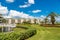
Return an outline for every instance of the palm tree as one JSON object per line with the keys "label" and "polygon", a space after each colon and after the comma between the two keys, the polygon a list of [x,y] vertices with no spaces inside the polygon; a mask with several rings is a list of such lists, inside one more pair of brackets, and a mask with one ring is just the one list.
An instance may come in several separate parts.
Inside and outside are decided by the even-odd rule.
{"label": "palm tree", "polygon": [[52,12],[51,12],[47,17],[51,16],[49,17],[51,18],[51,22],[54,26],[56,19],[54,18],[58,16],[56,13]]}

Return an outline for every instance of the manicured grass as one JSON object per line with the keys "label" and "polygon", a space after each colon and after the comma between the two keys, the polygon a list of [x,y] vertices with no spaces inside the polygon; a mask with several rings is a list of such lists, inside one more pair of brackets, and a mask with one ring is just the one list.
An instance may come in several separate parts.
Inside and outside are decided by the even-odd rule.
{"label": "manicured grass", "polygon": [[[25,40],[60,40],[60,28],[58,27],[44,27],[37,24],[20,24],[16,26],[21,26],[21,28],[18,27],[13,29],[16,34],[18,33],[22,33],[23,31],[23,33],[27,30],[22,27],[25,27],[32,28],[33,30],[33,28],[37,30],[37,33],[33,36]],[[0,34],[2,34],[1,32]]]}
{"label": "manicured grass", "polygon": [[36,29],[37,30],[37,34],[32,37],[26,40],[60,40],[60,28],[56,27],[43,27],[39,25],[35,24],[30,24],[32,25],[30,25],[26,24],[22,26],[25,26],[32,27]]}
{"label": "manicured grass", "polygon": [[27,30],[20,28],[14,28],[13,31],[16,32],[25,32]]}
{"label": "manicured grass", "polygon": [[34,36],[26,40],[60,40],[60,28],[54,27],[44,27],[37,25],[30,25],[35,28],[36,28],[37,32],[38,33]]}

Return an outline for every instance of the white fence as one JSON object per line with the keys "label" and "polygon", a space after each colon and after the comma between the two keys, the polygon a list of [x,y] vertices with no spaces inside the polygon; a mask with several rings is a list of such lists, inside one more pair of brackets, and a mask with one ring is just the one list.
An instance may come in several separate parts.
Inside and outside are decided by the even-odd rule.
{"label": "white fence", "polygon": [[1,29],[3,33],[5,31],[8,32],[12,30],[10,29],[16,27],[16,24],[0,24],[0,27],[3,27]]}
{"label": "white fence", "polygon": [[16,27],[16,24],[0,24],[1,27]]}

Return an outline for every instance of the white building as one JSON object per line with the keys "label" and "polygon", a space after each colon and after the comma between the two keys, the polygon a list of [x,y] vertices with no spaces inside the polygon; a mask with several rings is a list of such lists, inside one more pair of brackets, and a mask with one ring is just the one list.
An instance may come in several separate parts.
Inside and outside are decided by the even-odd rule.
{"label": "white building", "polygon": [[[34,19],[30,19],[20,18],[18,19],[14,18],[16,19],[12,18],[6,18],[7,22],[5,23],[12,24],[19,23],[28,22],[28,21],[33,24],[34,22],[35,24]],[[40,24],[40,19],[38,19],[37,18],[36,23]]]}

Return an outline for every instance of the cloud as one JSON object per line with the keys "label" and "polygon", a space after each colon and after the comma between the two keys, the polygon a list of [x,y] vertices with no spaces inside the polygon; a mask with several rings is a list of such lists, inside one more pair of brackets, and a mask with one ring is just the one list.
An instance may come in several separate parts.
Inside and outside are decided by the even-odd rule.
{"label": "cloud", "polygon": [[10,10],[9,15],[10,17],[14,17],[18,16],[16,17],[27,18],[33,18],[33,16],[31,16],[23,12],[21,12],[14,10]]}
{"label": "cloud", "polygon": [[55,18],[57,22],[60,22],[60,16]]}
{"label": "cloud", "polygon": [[13,16],[11,17],[16,16],[20,16],[18,15],[22,16],[21,15],[18,11],[12,10],[10,10],[9,15],[9,16]]}
{"label": "cloud", "polygon": [[31,12],[36,13],[41,12],[43,10],[34,10]]}
{"label": "cloud", "polygon": [[2,17],[6,18],[13,18],[11,16],[7,15]]}
{"label": "cloud", "polygon": [[34,0],[28,0],[28,3],[33,4],[35,3]]}
{"label": "cloud", "polygon": [[11,3],[15,1],[13,0],[6,0],[6,2],[10,2]]}
{"label": "cloud", "polygon": [[35,0],[27,0],[29,1],[24,3],[26,4],[23,5],[19,5],[20,8],[25,8],[29,7],[36,2],[33,1]]}
{"label": "cloud", "polygon": [[40,18],[41,21],[45,21],[44,20],[46,17],[47,16],[41,15]]}
{"label": "cloud", "polygon": [[46,16],[42,15],[39,17],[42,19],[46,18]]}
{"label": "cloud", "polygon": [[[9,12],[7,7],[5,7],[0,4],[0,14],[3,14],[4,16],[3,16],[5,18],[21,17],[21,18],[34,18],[33,16],[31,16],[30,15],[23,12],[20,12],[15,10],[10,10]],[[8,13],[9,13],[9,14]],[[5,14],[6,14],[6,15]],[[8,15],[7,14],[8,14]]]}
{"label": "cloud", "polygon": [[8,11],[7,7],[5,7],[0,4],[0,14],[7,14],[8,12]]}
{"label": "cloud", "polygon": [[25,5],[21,5],[18,7],[22,8],[25,8],[31,6],[30,4],[26,4]]}

